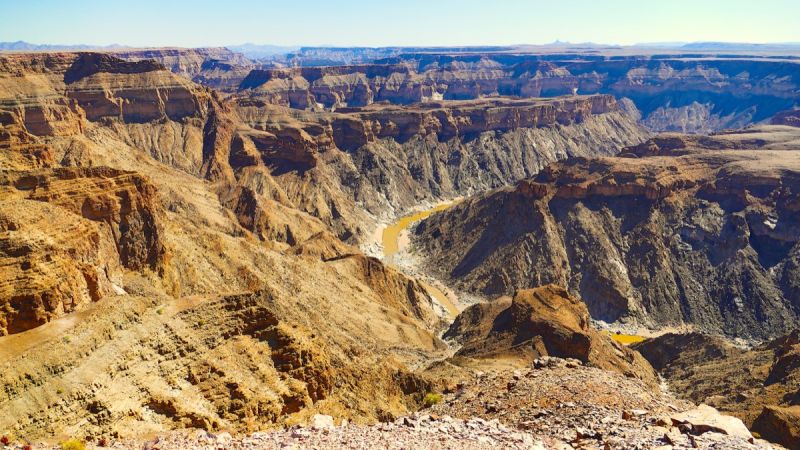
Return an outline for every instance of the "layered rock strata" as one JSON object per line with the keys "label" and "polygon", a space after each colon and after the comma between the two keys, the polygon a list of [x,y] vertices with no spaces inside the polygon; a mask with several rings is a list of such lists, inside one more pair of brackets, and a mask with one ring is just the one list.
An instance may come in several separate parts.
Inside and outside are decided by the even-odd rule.
{"label": "layered rock strata", "polygon": [[691,324],[707,331],[742,337],[769,337],[790,330],[797,319],[797,201],[795,193],[800,187],[800,154],[795,150],[784,150],[786,141],[797,140],[789,128],[770,128],[739,134],[727,134],[709,138],[662,137],[623,152],[624,157],[588,159],[579,158],[551,165],[533,179],[474,198],[424,221],[417,230],[416,243],[423,249],[431,269],[464,290],[494,296],[549,283],[561,284],[585,301],[593,318],[608,321],[629,321],[651,326]]}

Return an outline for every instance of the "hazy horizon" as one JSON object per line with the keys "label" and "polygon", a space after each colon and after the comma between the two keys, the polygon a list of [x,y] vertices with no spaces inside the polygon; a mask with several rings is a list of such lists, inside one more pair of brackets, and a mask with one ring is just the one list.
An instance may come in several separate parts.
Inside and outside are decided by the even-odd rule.
{"label": "hazy horizon", "polygon": [[336,47],[545,45],[555,41],[627,46],[641,44],[712,42],[760,44],[784,44],[800,42],[800,9],[794,0],[765,0],[756,4],[739,0],[695,2],[687,0],[644,4],[631,0],[613,0],[602,3],[588,0],[567,0],[559,2],[508,0],[490,3],[472,0],[427,2],[420,0],[406,0],[402,5],[348,0],[333,3],[314,0],[294,3],[250,0],[220,2],[207,0],[166,2],[150,0],[109,4],[95,0],[76,0],[66,5],[54,0],[8,3],[0,20],[0,41],[11,42],[21,41],[42,45],[68,45],[151,47],[167,46],[186,47],[255,45]]}

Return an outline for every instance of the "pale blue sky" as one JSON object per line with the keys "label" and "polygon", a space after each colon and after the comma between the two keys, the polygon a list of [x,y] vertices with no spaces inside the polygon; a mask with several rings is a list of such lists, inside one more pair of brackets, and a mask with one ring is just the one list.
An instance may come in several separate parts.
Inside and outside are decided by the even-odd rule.
{"label": "pale blue sky", "polygon": [[195,46],[249,43],[284,45],[335,45],[344,46],[485,45],[540,44],[556,40],[618,44],[666,41],[800,42],[800,0],[493,0],[489,1],[467,0],[280,0],[197,0],[191,1],[157,0],[120,1],[116,0],[0,0],[0,41],[26,40],[33,43],[106,45],[114,43],[136,46]]}

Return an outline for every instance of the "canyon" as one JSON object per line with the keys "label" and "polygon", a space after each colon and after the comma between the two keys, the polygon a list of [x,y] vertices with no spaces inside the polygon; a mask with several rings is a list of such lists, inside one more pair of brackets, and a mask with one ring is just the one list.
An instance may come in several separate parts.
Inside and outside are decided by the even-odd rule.
{"label": "canyon", "polygon": [[[785,444],[796,402],[788,398],[795,386],[793,334],[800,313],[797,235],[800,128],[793,127],[800,79],[795,59],[674,55],[627,56],[522,52],[501,47],[452,49],[302,50],[281,59],[256,61],[224,48],[22,52],[0,53],[0,411],[0,434],[15,441],[112,440],[141,449],[143,436],[174,436],[193,428],[261,439],[305,439],[303,426],[331,419],[330,439],[357,439],[348,433],[391,433],[434,426],[451,430],[473,427],[512,447],[541,442],[549,448],[722,445],[732,448],[771,448],[730,417],[700,409],[722,428],[701,428],[694,403],[705,402],[737,417],[766,439]],[[629,348],[602,332],[611,328],[660,330],[687,328],[750,343],[790,336],[743,353],[763,373],[772,358],[776,375],[746,381],[750,399],[765,385],[771,394],[734,408],[729,392],[700,391],[674,361],[691,357],[691,343],[672,344],[660,336]],[[400,218],[393,242],[408,226],[411,244],[384,249],[380,233]],[[662,391],[659,375],[681,392]],[[653,354],[671,352],[669,365]],[[502,420],[513,432],[485,422]]]}
{"label": "canyon", "polygon": [[470,199],[423,222],[416,230],[416,242],[426,255],[428,267],[463,290],[494,297],[550,282],[565,286],[585,301],[594,319],[651,326],[690,326],[701,331],[743,338],[770,338],[789,331],[797,324],[796,213],[800,155],[793,149],[800,135],[799,129],[766,127],[708,137],[660,136],[626,149],[618,157],[575,158],[549,166],[535,177]]}

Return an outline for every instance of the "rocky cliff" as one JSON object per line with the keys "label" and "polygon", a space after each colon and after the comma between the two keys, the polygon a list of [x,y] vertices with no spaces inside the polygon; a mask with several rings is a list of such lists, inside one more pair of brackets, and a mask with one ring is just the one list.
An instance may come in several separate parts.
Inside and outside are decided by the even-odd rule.
{"label": "rocky cliff", "polygon": [[[62,314],[72,312],[121,289],[121,269],[166,271],[170,254],[163,241],[160,206],[157,201],[155,188],[144,178],[134,173],[105,168],[65,168],[28,171],[7,171],[0,173],[0,188],[3,193],[4,237],[1,251],[6,260],[2,277],[5,288],[0,300],[3,306],[0,316],[0,334],[15,333],[40,325]],[[45,218],[52,214],[52,221]]]}
{"label": "rocky cliff", "polygon": [[738,127],[767,120],[777,112],[797,106],[799,78],[796,61],[760,58],[727,59],[701,55],[647,55],[620,57],[605,57],[597,55],[521,54],[498,54],[487,51],[467,54],[407,53],[366,64],[331,67],[307,67],[287,69],[262,69],[251,72],[239,86],[239,95],[254,96],[270,103],[304,109],[333,109],[350,106],[364,106],[376,102],[407,104],[441,99],[460,100],[495,96],[548,97],[577,93],[583,94],[604,93],[630,99],[642,116],[642,120],[651,130],[703,133]]}
{"label": "rocky cliff", "polygon": [[402,107],[381,105],[341,110],[334,113],[297,112],[253,99],[238,99],[237,106],[239,117],[256,131],[243,133],[235,140],[230,161],[242,181],[261,194],[275,188],[261,182],[265,170],[282,186],[292,201],[333,228],[339,236],[357,242],[365,236],[376,221],[395,216],[420,202],[455,197],[504,185],[536,173],[549,162],[579,155],[614,154],[623,146],[643,141],[647,134],[608,96],[581,96],[546,100],[514,100],[504,99],[457,102],[436,102]]}
{"label": "rocky cliff", "polygon": [[585,301],[593,318],[608,321],[630,321],[655,327],[688,324],[710,332],[745,337],[769,337],[789,330],[797,319],[797,200],[800,152],[783,149],[798,136],[791,128],[767,128],[746,133],[721,135],[710,138],[663,137],[624,151],[622,157],[589,159],[578,158],[549,166],[535,178],[477,197],[424,221],[418,228],[415,239],[431,269],[460,288],[492,296],[549,283],[561,284]]}
{"label": "rocky cliff", "polygon": [[247,58],[240,54],[223,47],[210,47],[208,48],[163,48],[120,50],[109,52],[115,57],[130,61],[146,61],[151,60],[159,63],[175,74],[197,81],[197,77],[208,77],[209,73],[203,73],[214,69],[215,65],[227,65],[229,69],[238,68],[249,70],[253,65]]}

